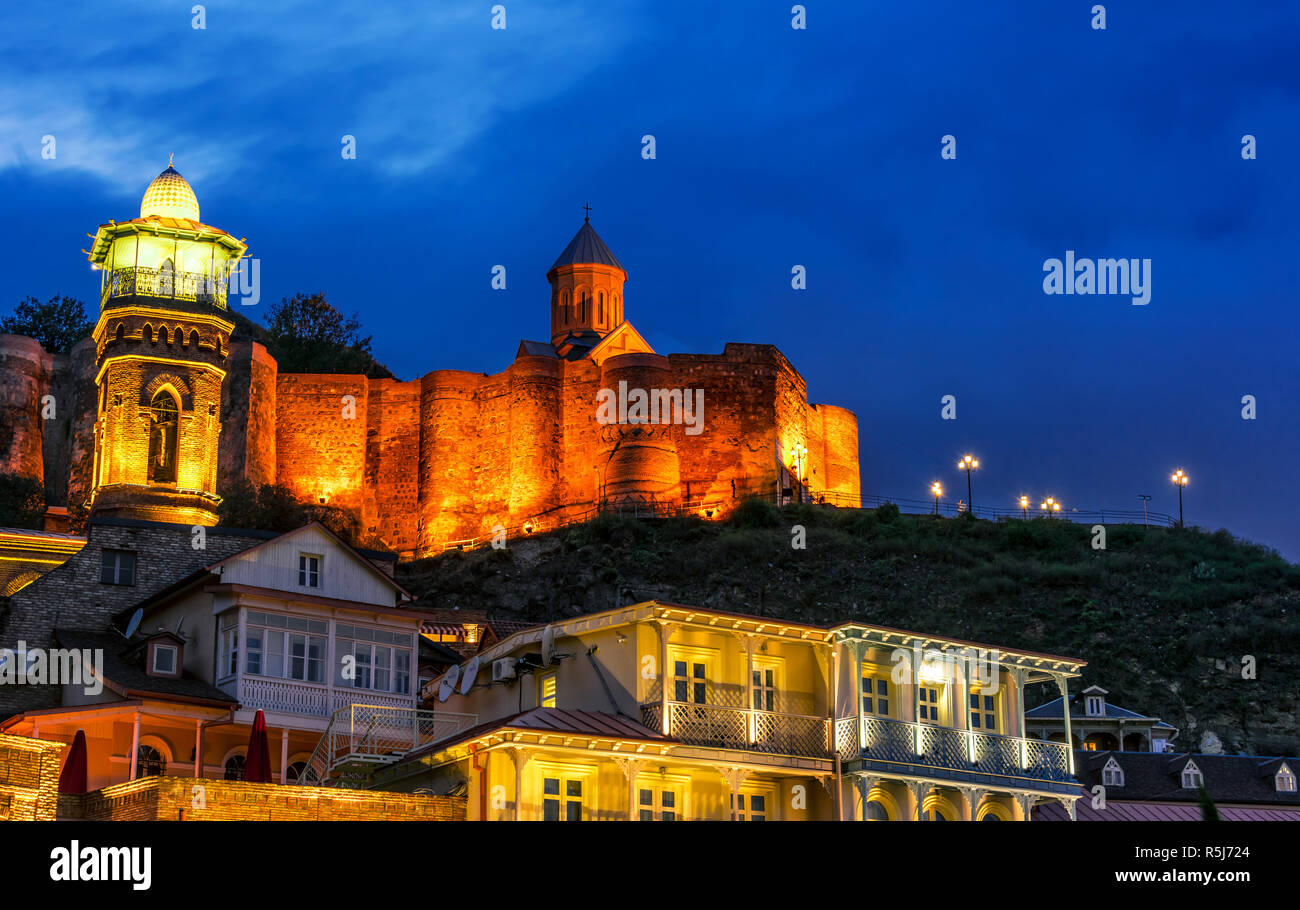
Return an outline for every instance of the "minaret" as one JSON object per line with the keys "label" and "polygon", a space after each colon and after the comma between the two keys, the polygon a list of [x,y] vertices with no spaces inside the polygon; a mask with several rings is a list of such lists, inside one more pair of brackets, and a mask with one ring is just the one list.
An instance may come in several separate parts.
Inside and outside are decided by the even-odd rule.
{"label": "minaret", "polygon": [[556,346],[571,335],[593,335],[603,337],[623,322],[623,286],[628,277],[625,269],[590,224],[588,215],[583,225],[555,262],[547,275],[551,285],[551,340]]}
{"label": "minaret", "polygon": [[186,524],[216,524],[216,483],[221,393],[232,323],[226,309],[226,288],[231,269],[246,251],[246,245],[220,229],[200,223],[198,202],[190,185],[170,164],[146,189],[137,219],[100,225],[88,255],[94,269],[101,271],[100,313],[93,334],[96,345],[98,408],[95,426],[92,510],[97,513]]}

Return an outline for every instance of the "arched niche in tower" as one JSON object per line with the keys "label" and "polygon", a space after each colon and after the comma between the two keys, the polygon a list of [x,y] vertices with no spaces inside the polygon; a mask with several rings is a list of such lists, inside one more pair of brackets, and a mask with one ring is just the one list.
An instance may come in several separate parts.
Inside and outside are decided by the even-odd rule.
{"label": "arched niche in tower", "polygon": [[150,431],[148,457],[148,482],[153,483],[175,483],[177,478],[177,465],[179,450],[179,401],[172,389],[168,386],[159,389],[152,398],[150,409]]}

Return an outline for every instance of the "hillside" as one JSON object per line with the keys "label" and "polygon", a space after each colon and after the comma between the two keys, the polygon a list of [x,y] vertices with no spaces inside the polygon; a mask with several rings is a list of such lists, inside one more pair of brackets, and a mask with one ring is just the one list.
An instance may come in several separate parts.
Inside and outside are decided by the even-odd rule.
{"label": "hillside", "polygon": [[[686,518],[647,522],[604,515],[593,522],[511,542],[508,549],[451,553],[399,566],[399,579],[430,606],[486,610],[491,616],[549,620],[652,598],[815,623],[855,619],[986,643],[1081,657],[1089,662],[1081,685],[1102,684],[1117,704],[1156,714],[1181,730],[1175,746],[1197,751],[1207,730],[1221,738],[1225,751],[1296,755],[1300,750],[1296,719],[1300,680],[1296,612],[1300,605],[1300,569],[1268,549],[1220,532],[1110,525],[1105,550],[1093,550],[1091,527],[1047,519],[990,521],[901,515],[890,505],[870,512],[797,505],[781,509],[752,499],[727,523]],[[807,528],[806,550],[791,548],[793,525]],[[1257,679],[1241,678],[1244,655],[1255,657]],[[1056,695],[1044,690],[1029,694],[1031,706]]]}

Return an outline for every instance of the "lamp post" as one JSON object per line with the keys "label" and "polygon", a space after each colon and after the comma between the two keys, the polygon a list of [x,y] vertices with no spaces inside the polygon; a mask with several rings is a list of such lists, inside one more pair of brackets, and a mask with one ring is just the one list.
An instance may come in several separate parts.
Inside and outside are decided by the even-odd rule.
{"label": "lamp post", "polygon": [[1040,507],[1046,514],[1049,519],[1054,512],[1059,512],[1061,509],[1061,504],[1057,502],[1051,497],[1047,497],[1040,505]]}
{"label": "lamp post", "polygon": [[936,481],[931,486],[931,491],[935,498],[935,515],[938,516],[939,512],[939,507],[940,497],[942,493],[942,488],[940,483]]}
{"label": "lamp post", "polygon": [[1144,512],[1144,527],[1148,527],[1148,508],[1147,503],[1153,498],[1148,494],[1138,494],[1139,499],[1143,500]]}
{"label": "lamp post", "polygon": [[808,452],[807,447],[801,444],[793,444],[790,449],[790,464],[794,468],[795,478],[799,486],[799,501],[802,502],[804,498],[803,494],[804,478],[804,461]]}
{"label": "lamp post", "polygon": [[1022,509],[1022,514],[1025,519],[1027,519],[1027,511],[1029,503],[1029,498],[1026,494],[1019,497],[1019,504]]}
{"label": "lamp post", "polygon": [[971,476],[972,471],[979,468],[979,461],[968,453],[961,458],[958,463],[959,470],[966,470],[968,481],[968,510],[973,516],[973,500]]}
{"label": "lamp post", "polygon": [[1187,485],[1189,478],[1180,467],[1171,477],[1172,482],[1178,487],[1179,495],[1179,526],[1184,528],[1183,503],[1183,488]]}

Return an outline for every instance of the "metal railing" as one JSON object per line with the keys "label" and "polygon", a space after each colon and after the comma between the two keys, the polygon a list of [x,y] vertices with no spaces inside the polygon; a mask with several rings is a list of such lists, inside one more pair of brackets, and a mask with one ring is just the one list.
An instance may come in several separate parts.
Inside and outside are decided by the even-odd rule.
{"label": "metal railing", "polygon": [[205,274],[135,266],[108,270],[104,277],[101,295],[101,306],[111,298],[127,296],[141,296],[211,303],[222,308],[226,308],[227,294],[227,279]]}
{"label": "metal railing", "polygon": [[375,705],[353,704],[335,711],[326,730],[309,759],[298,783],[305,785],[339,785],[347,781],[346,768],[360,764],[384,764],[396,761],[412,750],[441,741],[473,727],[477,722],[477,715]]}
{"label": "metal railing", "polygon": [[[824,717],[790,714],[718,705],[671,701],[667,703],[668,715],[668,736],[690,745],[809,757],[830,758],[831,754],[829,738],[830,722]],[[642,704],[641,713],[643,725],[655,730],[662,730],[662,703]]]}
{"label": "metal railing", "polygon": [[1064,744],[995,734],[961,730],[930,724],[909,722],[864,716],[860,730],[856,718],[838,718],[835,724],[836,750],[841,759],[847,761],[859,758],[870,761],[925,765],[954,770],[1058,782],[1070,781],[1069,754]]}

